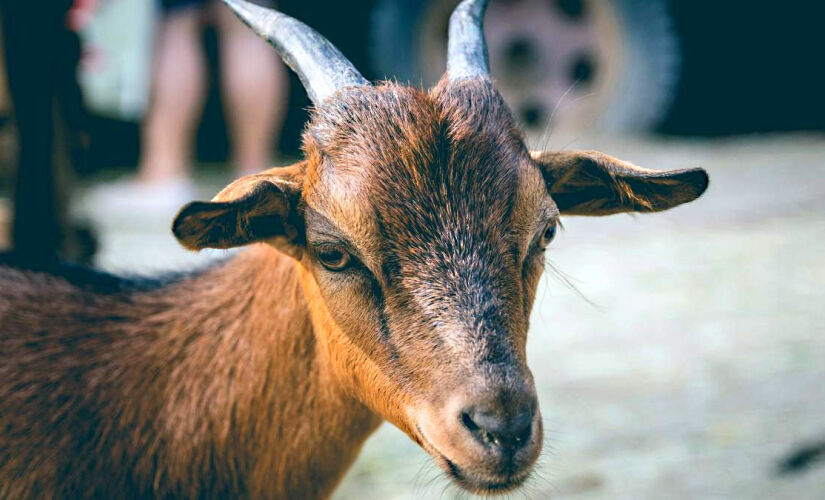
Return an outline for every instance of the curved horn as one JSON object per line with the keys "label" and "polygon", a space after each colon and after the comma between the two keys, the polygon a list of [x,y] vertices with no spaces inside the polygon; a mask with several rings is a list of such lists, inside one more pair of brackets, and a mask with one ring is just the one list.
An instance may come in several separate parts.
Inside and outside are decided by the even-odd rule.
{"label": "curved horn", "polygon": [[341,88],[353,86],[366,86],[370,84],[341,53],[329,41],[314,30],[298,20],[277,11],[258,6],[245,0],[223,0],[244,23],[273,46],[285,62],[298,76],[314,104],[319,105],[328,97]]}
{"label": "curved horn", "polygon": [[490,80],[490,73],[487,48],[483,32],[483,20],[488,0],[463,0],[455,9],[450,17],[448,47],[447,73],[450,80],[454,80],[466,78],[480,78]]}

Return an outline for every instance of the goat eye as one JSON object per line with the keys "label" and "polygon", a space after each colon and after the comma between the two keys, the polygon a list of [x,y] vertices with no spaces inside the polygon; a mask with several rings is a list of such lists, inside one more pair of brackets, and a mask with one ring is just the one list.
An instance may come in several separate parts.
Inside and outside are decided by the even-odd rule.
{"label": "goat eye", "polygon": [[542,235],[540,242],[540,247],[545,248],[553,240],[556,234],[557,228],[557,224],[553,221],[547,225]]}
{"label": "goat eye", "polygon": [[350,262],[350,254],[340,247],[328,247],[318,250],[317,255],[322,265],[329,270],[334,271],[340,271],[346,268]]}

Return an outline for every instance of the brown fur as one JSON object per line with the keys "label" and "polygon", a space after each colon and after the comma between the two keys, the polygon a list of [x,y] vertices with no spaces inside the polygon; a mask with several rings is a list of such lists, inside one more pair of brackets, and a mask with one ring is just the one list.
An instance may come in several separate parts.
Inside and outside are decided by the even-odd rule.
{"label": "brown fur", "polygon": [[368,434],[377,426],[379,420],[335,383],[328,368],[321,362],[293,261],[266,246],[257,246],[232,261],[158,289],[102,293],[49,274],[0,267],[0,354],[0,498],[318,498],[327,497]]}
{"label": "brown fur", "polygon": [[[543,263],[542,233],[562,213],[591,214],[660,210],[696,198],[708,183],[703,170],[657,174],[591,151],[529,154],[504,102],[487,81],[466,80],[456,83],[443,82],[429,93],[393,84],[342,91],[317,109],[304,135],[304,162],[237,180],[210,202],[196,202],[183,208],[172,229],[186,248],[223,248],[259,242],[224,264],[159,288],[137,288],[111,277],[96,285],[94,276],[0,268],[0,498],[229,498],[326,498],[381,418],[389,420],[421,444],[458,483],[470,490],[491,493],[518,486],[525,478],[541,446],[541,423],[525,351],[529,315]],[[528,444],[503,458],[489,454],[463,430],[459,411],[479,402],[491,404],[507,418],[518,408],[535,412]],[[344,249],[354,264],[340,273],[327,270],[319,263],[319,252],[331,244]]]}

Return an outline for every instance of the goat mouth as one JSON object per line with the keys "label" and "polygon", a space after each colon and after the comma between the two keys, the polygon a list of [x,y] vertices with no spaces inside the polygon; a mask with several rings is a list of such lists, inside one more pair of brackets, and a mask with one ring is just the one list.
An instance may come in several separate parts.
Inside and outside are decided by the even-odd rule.
{"label": "goat mouth", "polygon": [[485,478],[469,472],[462,469],[437,449],[426,437],[418,425],[416,426],[418,441],[436,460],[441,462],[449,477],[461,488],[477,495],[491,495],[502,494],[514,490],[523,484],[530,475],[530,468],[521,473],[501,478]]}
{"label": "goat mouth", "polygon": [[493,495],[505,493],[513,490],[521,486],[529,476],[529,471],[515,476],[508,477],[503,480],[491,480],[476,476],[461,469],[453,462],[441,455],[447,467],[447,471],[453,481],[464,489],[478,495]]}

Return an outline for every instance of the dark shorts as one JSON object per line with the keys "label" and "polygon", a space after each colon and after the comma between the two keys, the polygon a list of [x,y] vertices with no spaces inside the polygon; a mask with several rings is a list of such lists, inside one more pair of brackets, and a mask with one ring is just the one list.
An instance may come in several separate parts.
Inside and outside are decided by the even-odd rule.
{"label": "dark shorts", "polygon": [[[206,0],[160,0],[163,11],[167,12],[185,8],[202,8],[210,3],[217,3],[220,1]],[[253,3],[265,6],[274,7],[275,1],[259,0],[253,0]]]}
{"label": "dark shorts", "polygon": [[209,0],[161,0],[160,2],[162,7],[164,11],[170,11],[179,9],[184,8],[194,7],[199,8],[203,7]]}

